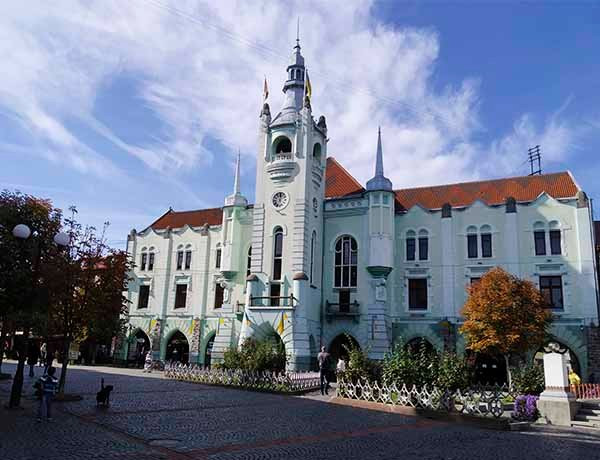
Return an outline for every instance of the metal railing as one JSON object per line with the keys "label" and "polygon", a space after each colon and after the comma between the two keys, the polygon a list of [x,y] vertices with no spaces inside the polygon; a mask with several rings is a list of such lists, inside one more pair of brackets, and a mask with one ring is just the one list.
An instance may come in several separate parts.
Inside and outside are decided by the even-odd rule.
{"label": "metal railing", "polygon": [[583,399],[581,400],[590,399],[596,399],[600,400],[600,384],[592,383],[584,383],[582,384],[574,385],[570,385],[570,391],[575,395],[576,399]]}
{"label": "metal railing", "polygon": [[282,153],[274,154],[272,158],[272,161],[286,161],[293,160],[293,155],[290,151],[290,153]]}
{"label": "metal railing", "polygon": [[331,321],[334,317],[351,318],[357,321],[360,315],[360,311],[359,309],[360,305],[357,301],[346,303],[332,303],[326,300],[325,307],[325,313],[328,321]]}
{"label": "metal railing", "polygon": [[276,308],[285,307],[294,307],[298,299],[297,300],[292,293],[288,296],[249,296],[249,307],[272,307]]}

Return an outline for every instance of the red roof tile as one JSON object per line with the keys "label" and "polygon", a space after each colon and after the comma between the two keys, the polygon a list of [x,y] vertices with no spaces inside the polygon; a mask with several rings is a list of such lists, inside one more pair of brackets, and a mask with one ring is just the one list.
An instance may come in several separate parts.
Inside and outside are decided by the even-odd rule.
{"label": "red roof tile", "polygon": [[164,229],[168,227],[173,228],[180,228],[186,225],[186,224],[195,227],[203,226],[206,222],[210,225],[220,225],[222,222],[222,208],[211,208],[213,209],[208,209],[188,211],[176,211],[170,210],[154,222],[151,226],[154,230]]}
{"label": "red roof tile", "polygon": [[344,168],[332,157],[327,157],[326,170],[325,197],[328,198],[341,197],[363,192],[365,190],[359,182]]}
{"label": "red roof tile", "polygon": [[579,189],[569,172],[561,172],[552,174],[518,177],[465,183],[397,190],[395,191],[397,200],[400,205],[400,210],[407,210],[417,204],[427,209],[440,209],[445,203],[449,203],[454,207],[462,207],[470,205],[478,199],[489,205],[504,203],[507,197],[514,197],[517,202],[526,202],[535,200],[541,193],[545,192],[556,199],[574,197]]}

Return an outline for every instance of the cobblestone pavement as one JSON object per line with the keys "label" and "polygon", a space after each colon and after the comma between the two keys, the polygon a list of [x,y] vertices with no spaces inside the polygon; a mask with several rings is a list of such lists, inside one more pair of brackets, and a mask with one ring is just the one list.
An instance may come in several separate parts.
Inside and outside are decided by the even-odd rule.
{"label": "cobblestone pavement", "polygon": [[[82,394],[83,401],[54,404],[54,422],[37,424],[34,417],[35,402],[32,397],[31,380],[26,378],[25,410],[8,411],[3,407],[9,397],[10,381],[0,381],[0,460],[42,459],[46,460],[83,459],[162,459],[166,460],[201,459],[448,459],[600,459],[600,435],[583,431],[561,431],[518,433],[491,431],[424,419],[330,404],[317,398],[290,397],[164,380],[157,374],[148,375],[136,370],[89,368],[74,368],[69,371],[67,392]],[[95,395],[102,377],[115,388],[110,409],[95,408]],[[4,372],[14,372],[14,364],[4,364]]]}

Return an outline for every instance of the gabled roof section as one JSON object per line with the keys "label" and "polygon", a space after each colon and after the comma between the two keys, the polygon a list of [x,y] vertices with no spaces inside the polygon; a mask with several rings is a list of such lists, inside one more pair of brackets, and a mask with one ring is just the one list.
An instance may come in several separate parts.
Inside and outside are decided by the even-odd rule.
{"label": "gabled roof section", "polygon": [[559,173],[472,182],[397,190],[395,192],[400,207],[396,210],[405,211],[417,204],[427,209],[441,209],[445,203],[449,203],[454,207],[462,207],[469,206],[478,199],[488,205],[504,204],[507,197],[514,197],[517,202],[528,202],[533,201],[544,192],[556,199],[575,197],[579,189],[569,172],[559,172]]}
{"label": "gabled roof section", "polygon": [[341,197],[361,193],[365,191],[364,187],[343,167],[332,157],[327,158],[325,177],[325,198],[332,198]]}
{"label": "gabled roof section", "polygon": [[169,227],[173,229],[184,227],[185,225],[189,225],[193,227],[198,227],[203,226],[206,222],[210,225],[221,225],[222,221],[222,208],[210,208],[212,209],[207,209],[188,211],[174,211],[171,209],[149,226],[155,230],[165,229]]}

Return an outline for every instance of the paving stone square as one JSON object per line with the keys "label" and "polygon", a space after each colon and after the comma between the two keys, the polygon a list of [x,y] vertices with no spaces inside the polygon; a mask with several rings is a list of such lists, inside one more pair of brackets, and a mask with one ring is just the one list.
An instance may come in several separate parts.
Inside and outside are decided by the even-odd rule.
{"label": "paving stone square", "polygon": [[[75,368],[69,370],[67,391],[84,396],[81,401],[54,404],[55,417],[53,423],[35,421],[35,401],[32,394],[33,379],[25,378],[24,410],[8,411],[3,407],[8,399],[11,381],[0,382],[0,460],[125,459],[420,459],[600,459],[600,434],[591,431],[549,430],[542,432],[516,433],[485,430],[468,426],[332,404],[318,397],[293,397],[166,380],[158,373],[149,375],[137,370],[108,368]],[[110,409],[96,409],[95,396],[101,378],[115,387]],[[14,364],[5,363],[4,372],[14,372]]]}

